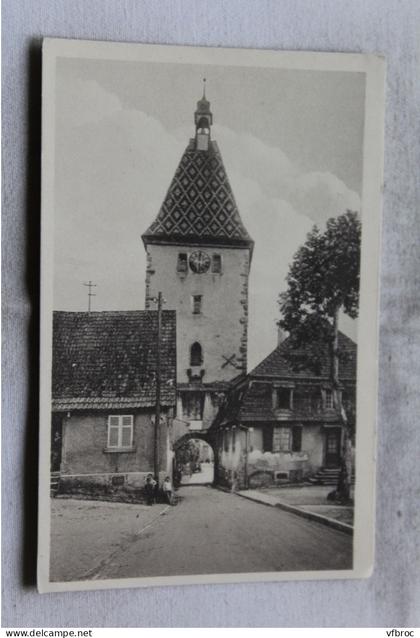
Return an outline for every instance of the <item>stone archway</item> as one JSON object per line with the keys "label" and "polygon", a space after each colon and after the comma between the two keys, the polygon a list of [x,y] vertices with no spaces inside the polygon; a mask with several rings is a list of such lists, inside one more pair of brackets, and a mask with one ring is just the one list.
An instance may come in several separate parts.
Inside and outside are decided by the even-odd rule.
{"label": "stone archway", "polygon": [[217,475],[216,470],[216,452],[214,446],[214,442],[207,432],[197,431],[194,430],[185,434],[175,441],[173,448],[173,469],[174,483],[176,486],[187,485],[196,485],[213,484]]}

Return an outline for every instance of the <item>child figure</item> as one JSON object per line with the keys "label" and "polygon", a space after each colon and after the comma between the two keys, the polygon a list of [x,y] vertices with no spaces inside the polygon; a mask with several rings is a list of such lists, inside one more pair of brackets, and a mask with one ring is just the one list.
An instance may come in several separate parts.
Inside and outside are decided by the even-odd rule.
{"label": "child figure", "polygon": [[164,481],[162,487],[163,492],[166,499],[169,505],[172,505],[172,486],[171,481],[169,476],[167,476]]}
{"label": "child figure", "polygon": [[148,505],[152,505],[155,501],[156,482],[153,477],[154,476],[150,473],[146,476],[145,483],[145,488],[147,503]]}

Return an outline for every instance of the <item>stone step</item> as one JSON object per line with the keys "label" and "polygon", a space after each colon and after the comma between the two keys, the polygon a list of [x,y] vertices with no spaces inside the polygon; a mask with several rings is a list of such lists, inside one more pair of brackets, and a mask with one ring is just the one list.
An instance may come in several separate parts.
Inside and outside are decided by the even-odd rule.
{"label": "stone step", "polygon": [[60,476],[60,472],[51,472],[50,477],[50,494],[53,498],[57,493],[59,488]]}

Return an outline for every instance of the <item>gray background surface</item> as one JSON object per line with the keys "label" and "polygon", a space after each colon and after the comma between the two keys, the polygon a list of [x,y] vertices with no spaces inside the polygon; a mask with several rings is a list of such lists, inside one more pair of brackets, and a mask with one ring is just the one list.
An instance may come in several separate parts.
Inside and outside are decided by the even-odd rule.
{"label": "gray background surface", "polygon": [[[419,440],[420,280],[420,175],[420,76],[419,71],[420,5],[417,0],[242,0],[174,0],[142,2],[138,0],[5,0],[3,4],[3,246],[4,308],[3,319],[4,358],[3,431],[3,626],[409,626],[420,625],[419,537],[420,533]],[[40,40],[47,36],[155,43],[250,47],[295,50],[368,52],[385,54],[388,65],[385,155],[385,192],[383,222],[380,337],[380,383],[378,441],[376,561],[374,576],[366,581],[296,582],[120,590],[40,595],[35,590],[37,455],[37,343],[39,232],[40,102]]]}

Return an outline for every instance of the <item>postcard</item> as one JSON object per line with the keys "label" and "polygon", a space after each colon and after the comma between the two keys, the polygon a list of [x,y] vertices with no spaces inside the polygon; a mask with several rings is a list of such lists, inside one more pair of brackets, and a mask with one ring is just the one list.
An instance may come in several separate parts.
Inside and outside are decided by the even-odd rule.
{"label": "postcard", "polygon": [[375,55],[185,47],[48,39],[43,43],[40,440],[38,588],[40,592],[180,584],[369,577],[374,565],[374,508],[379,250],[382,182],[385,62]]}

